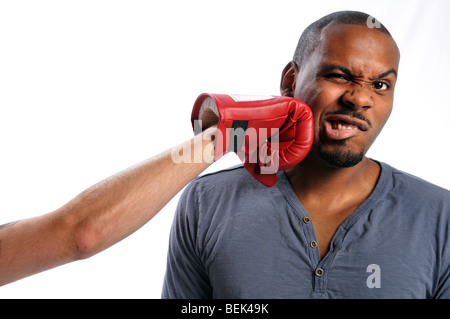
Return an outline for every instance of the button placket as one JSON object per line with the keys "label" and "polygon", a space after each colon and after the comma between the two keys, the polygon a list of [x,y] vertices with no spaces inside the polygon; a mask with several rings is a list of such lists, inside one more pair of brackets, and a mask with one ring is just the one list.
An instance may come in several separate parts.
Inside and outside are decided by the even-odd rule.
{"label": "button placket", "polygon": [[314,283],[314,288],[313,288],[315,292],[324,292],[326,284],[326,269],[322,267],[323,263],[320,259],[319,252],[317,248],[318,246],[317,240],[315,238],[315,234],[311,219],[308,215],[304,215],[301,219],[303,223],[306,227],[305,230],[305,234],[309,241],[308,245],[310,250],[308,254],[310,257],[313,264],[318,265],[313,269]]}
{"label": "button placket", "polygon": [[[314,239],[312,239],[309,244],[312,249],[317,248],[318,245],[316,240]],[[306,224],[310,224],[311,222],[311,218],[308,216],[304,216],[302,219],[302,221]]]}
{"label": "button placket", "polygon": [[327,287],[326,280],[326,272],[327,270],[321,267],[320,263],[319,266],[314,269],[314,285],[313,289],[315,292],[322,293],[326,292],[326,285]]}
{"label": "button placket", "polygon": [[319,262],[320,258],[317,250],[318,244],[315,235],[314,229],[312,224],[312,220],[306,213],[301,219],[301,220],[305,227],[304,229],[305,231],[304,233],[308,244],[307,249],[309,250],[307,253],[309,256],[313,264],[317,264]]}
{"label": "button placket", "polygon": [[309,256],[312,263],[315,267],[312,271],[314,285],[313,290],[317,293],[322,293],[326,291],[326,283],[327,279],[326,266],[326,262],[324,265],[324,260],[320,260],[317,241],[315,237],[315,233],[311,218],[307,215],[305,215],[300,219],[304,225],[304,233],[308,242],[308,246],[306,247],[308,256]]}

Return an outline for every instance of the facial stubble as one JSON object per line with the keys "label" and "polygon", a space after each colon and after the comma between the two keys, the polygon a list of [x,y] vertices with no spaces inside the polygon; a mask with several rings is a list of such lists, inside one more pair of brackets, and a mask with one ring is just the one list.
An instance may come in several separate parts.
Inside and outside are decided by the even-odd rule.
{"label": "facial stubble", "polygon": [[362,151],[359,153],[354,153],[347,147],[348,139],[340,140],[335,140],[328,142],[340,147],[338,150],[328,150],[325,146],[323,142],[319,140],[317,147],[317,153],[320,158],[329,164],[333,166],[341,168],[345,168],[352,167],[361,162],[366,152]]}

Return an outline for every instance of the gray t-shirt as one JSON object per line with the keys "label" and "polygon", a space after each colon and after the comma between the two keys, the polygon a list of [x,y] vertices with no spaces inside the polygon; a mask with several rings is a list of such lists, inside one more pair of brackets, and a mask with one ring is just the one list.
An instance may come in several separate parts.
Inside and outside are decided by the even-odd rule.
{"label": "gray t-shirt", "polygon": [[378,183],[369,198],[341,224],[331,242],[329,252],[320,261],[313,225],[306,211],[296,196],[284,172],[278,172],[278,183],[271,189],[254,180],[242,166],[236,167],[199,177],[186,188],[179,202],[171,232],[166,273],[162,294],[162,298],[450,298],[450,192],[380,162],[382,170]]}

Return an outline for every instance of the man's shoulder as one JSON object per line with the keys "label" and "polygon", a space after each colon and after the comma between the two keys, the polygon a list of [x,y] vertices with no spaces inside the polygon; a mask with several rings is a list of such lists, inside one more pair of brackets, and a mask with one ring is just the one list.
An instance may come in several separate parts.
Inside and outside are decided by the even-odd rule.
{"label": "man's shoulder", "polygon": [[203,200],[204,193],[208,193],[210,197],[215,194],[217,195],[225,191],[238,188],[238,186],[251,182],[249,177],[250,175],[245,169],[242,164],[238,164],[238,165],[204,174],[199,176],[189,183],[189,184],[183,192],[183,196],[186,196],[190,194],[197,194],[194,196],[202,196]]}
{"label": "man's shoulder", "polygon": [[415,175],[393,167],[385,163],[381,163],[383,169],[387,170],[392,180],[393,192],[400,193],[411,198],[413,201],[414,199],[421,200],[419,199],[435,200],[439,199],[449,201],[450,203],[450,191],[442,187],[432,183],[422,178]]}
{"label": "man's shoulder", "polygon": [[230,179],[233,180],[245,178],[246,172],[244,167],[243,164],[239,164],[223,169],[208,173],[204,174],[200,176],[196,179],[197,181],[206,182],[211,182],[220,181],[224,179],[226,180]]}
{"label": "man's shoulder", "polygon": [[[242,164],[239,164],[231,167],[202,175],[198,177],[187,186],[182,195],[182,200],[201,202],[202,206],[207,207],[211,205],[231,205],[235,202],[245,198],[253,200],[267,196],[268,188],[259,182],[246,170]],[[247,195],[251,193],[251,197]]]}
{"label": "man's shoulder", "polygon": [[248,171],[244,168],[243,164],[239,164],[234,166],[209,173],[207,173],[196,178],[192,183],[195,184],[195,187],[205,188],[209,188],[213,187],[217,189],[228,189],[230,188],[237,189],[245,185],[246,188],[251,187],[259,187],[261,184],[252,177]]}

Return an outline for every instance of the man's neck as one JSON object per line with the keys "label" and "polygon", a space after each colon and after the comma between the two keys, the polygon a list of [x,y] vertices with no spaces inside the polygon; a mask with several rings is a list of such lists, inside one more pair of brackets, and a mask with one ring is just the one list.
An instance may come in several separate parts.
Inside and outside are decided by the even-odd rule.
{"label": "man's neck", "polygon": [[286,172],[291,185],[298,197],[301,201],[309,199],[312,200],[316,199],[322,201],[335,201],[344,202],[352,200],[360,201],[368,197],[373,190],[378,180],[380,169],[379,165],[366,157],[364,157],[362,161],[353,167],[345,168],[337,168],[316,159],[306,158],[303,162]]}

